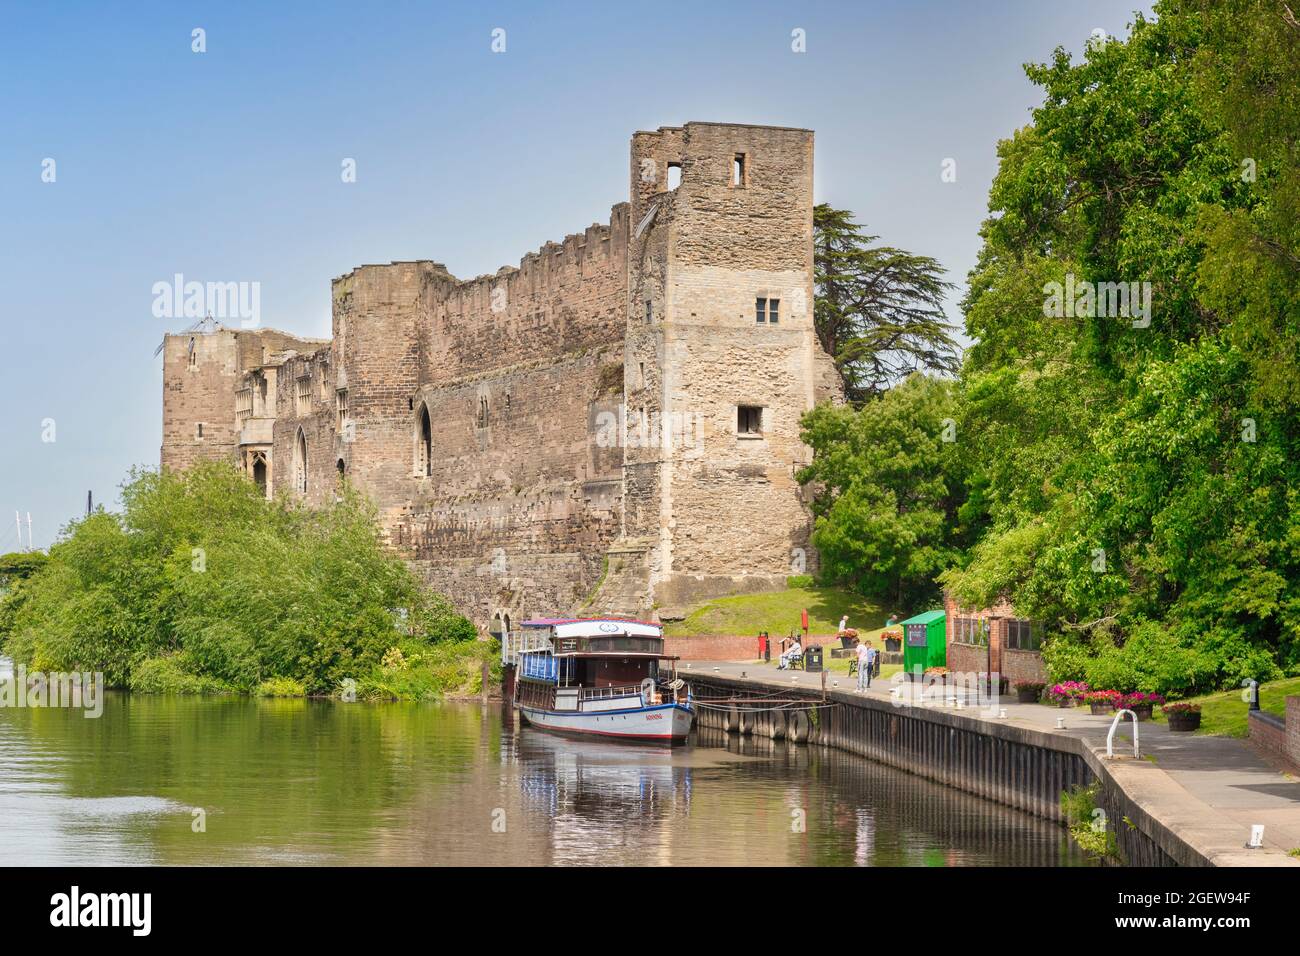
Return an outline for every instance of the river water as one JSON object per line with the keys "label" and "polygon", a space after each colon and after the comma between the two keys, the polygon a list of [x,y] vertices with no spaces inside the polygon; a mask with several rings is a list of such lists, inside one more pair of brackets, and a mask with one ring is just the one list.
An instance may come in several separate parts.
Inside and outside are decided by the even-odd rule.
{"label": "river water", "polygon": [[632,864],[813,865],[1083,865],[1062,830],[1027,815],[846,754],[777,742],[705,736],[675,750],[601,742],[573,742],[519,726],[497,707],[472,704],[350,704],[321,701],[131,696],[109,693],[98,719],[72,709],[0,707],[0,864]]}

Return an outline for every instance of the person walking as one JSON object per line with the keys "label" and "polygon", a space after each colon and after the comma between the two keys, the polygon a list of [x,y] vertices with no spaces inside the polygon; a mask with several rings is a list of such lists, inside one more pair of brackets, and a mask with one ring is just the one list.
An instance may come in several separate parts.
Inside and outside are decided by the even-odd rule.
{"label": "person walking", "polygon": [[870,686],[871,672],[870,645],[865,641],[858,643],[856,650],[857,662],[857,689],[860,693]]}
{"label": "person walking", "polygon": [[870,687],[872,676],[878,673],[878,653],[874,647],[868,644],[866,668],[867,672],[867,676],[866,687]]}

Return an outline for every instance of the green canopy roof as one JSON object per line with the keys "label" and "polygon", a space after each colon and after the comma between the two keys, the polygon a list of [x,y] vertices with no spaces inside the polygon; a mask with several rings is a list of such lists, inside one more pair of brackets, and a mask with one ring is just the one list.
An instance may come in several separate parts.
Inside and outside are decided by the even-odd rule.
{"label": "green canopy roof", "polygon": [[945,615],[945,611],[941,609],[924,612],[900,622],[899,625],[918,624],[928,624],[943,619]]}

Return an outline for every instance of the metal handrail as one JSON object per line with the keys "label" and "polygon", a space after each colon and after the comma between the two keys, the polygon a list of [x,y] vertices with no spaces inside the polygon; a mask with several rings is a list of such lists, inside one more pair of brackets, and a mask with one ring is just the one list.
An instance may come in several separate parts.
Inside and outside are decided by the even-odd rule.
{"label": "metal handrail", "polygon": [[1107,759],[1113,759],[1113,738],[1116,730],[1124,714],[1129,714],[1132,719],[1133,727],[1133,755],[1135,759],[1139,758],[1139,739],[1138,718],[1135,712],[1129,709],[1117,710],[1107,737]]}
{"label": "metal handrail", "polygon": [[526,653],[552,650],[549,639],[545,634],[534,633],[529,630],[515,630],[502,635],[501,652],[502,665],[517,664],[520,655]]}
{"label": "metal handrail", "polygon": [[581,700],[591,700],[610,699],[618,697],[641,695],[641,684],[633,685],[587,688],[582,688]]}

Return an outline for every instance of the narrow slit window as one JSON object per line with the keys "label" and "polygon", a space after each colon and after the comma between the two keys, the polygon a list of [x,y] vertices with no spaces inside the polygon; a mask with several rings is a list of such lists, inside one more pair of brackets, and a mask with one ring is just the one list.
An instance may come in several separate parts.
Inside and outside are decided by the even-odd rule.
{"label": "narrow slit window", "polygon": [[742,153],[736,153],[733,158],[732,177],[732,187],[742,187],[746,185],[746,154]]}
{"label": "narrow slit window", "polygon": [[653,308],[651,300],[647,300],[645,304],[645,316],[647,324],[651,323],[653,318]]}

